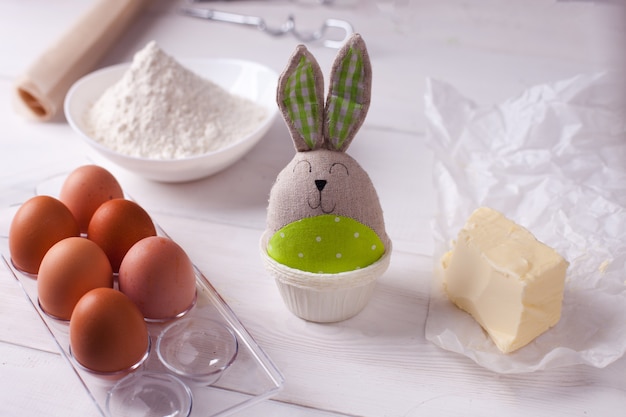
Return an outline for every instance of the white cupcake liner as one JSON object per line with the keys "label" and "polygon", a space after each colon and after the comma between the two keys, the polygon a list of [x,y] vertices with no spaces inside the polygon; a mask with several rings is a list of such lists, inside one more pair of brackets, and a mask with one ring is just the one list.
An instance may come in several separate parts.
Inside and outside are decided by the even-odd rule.
{"label": "white cupcake liner", "polygon": [[354,316],[362,310],[371,298],[377,280],[388,268],[391,255],[391,241],[380,259],[368,267],[352,271],[337,273],[315,273],[294,269],[277,262],[267,254],[268,232],[262,236],[260,243],[260,249],[265,268],[270,275],[274,277],[278,288],[283,300],[290,311],[302,319],[315,322],[335,322],[344,320]]}

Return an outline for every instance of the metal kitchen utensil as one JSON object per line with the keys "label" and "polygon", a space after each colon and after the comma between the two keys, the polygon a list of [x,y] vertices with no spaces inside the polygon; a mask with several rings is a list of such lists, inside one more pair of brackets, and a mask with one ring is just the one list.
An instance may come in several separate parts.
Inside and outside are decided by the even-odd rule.
{"label": "metal kitchen utensil", "polygon": [[[354,32],[352,25],[348,21],[337,19],[327,18],[318,30],[310,32],[304,32],[296,29],[295,20],[294,15],[289,15],[286,21],[278,27],[269,27],[263,18],[257,16],[245,15],[202,8],[182,7],[180,12],[188,16],[217,21],[238,24],[253,27],[272,36],[281,36],[290,34],[303,43],[308,43],[322,40],[323,45],[330,48],[340,48],[343,44]],[[343,30],[344,34],[343,38],[339,39],[324,39],[326,33],[329,28],[335,28]]]}

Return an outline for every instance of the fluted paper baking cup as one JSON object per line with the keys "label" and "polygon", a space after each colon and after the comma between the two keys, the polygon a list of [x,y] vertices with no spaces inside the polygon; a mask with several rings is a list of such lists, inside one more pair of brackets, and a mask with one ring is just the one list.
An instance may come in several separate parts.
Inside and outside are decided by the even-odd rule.
{"label": "fluted paper baking cup", "polygon": [[372,296],[376,281],[388,268],[391,256],[391,243],[385,253],[378,261],[368,267],[352,271],[330,274],[308,272],[292,268],[279,263],[269,256],[266,249],[268,237],[265,233],[261,239],[260,249],[265,268],[270,275],[274,277],[280,293],[288,309],[299,317],[309,321],[320,322],[335,322],[345,320],[358,314],[367,304]]}

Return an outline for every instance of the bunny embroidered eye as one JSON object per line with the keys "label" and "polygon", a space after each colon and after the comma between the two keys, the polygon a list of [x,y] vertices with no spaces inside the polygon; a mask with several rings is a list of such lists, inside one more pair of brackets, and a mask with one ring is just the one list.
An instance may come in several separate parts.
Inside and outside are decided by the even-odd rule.
{"label": "bunny embroidered eye", "polygon": [[332,174],[338,174],[349,175],[349,172],[347,166],[341,163],[334,163],[330,166],[329,173]]}
{"label": "bunny embroidered eye", "polygon": [[312,170],[311,164],[309,161],[305,160],[299,160],[295,165],[293,169],[293,173],[300,172],[309,172],[309,174]]}

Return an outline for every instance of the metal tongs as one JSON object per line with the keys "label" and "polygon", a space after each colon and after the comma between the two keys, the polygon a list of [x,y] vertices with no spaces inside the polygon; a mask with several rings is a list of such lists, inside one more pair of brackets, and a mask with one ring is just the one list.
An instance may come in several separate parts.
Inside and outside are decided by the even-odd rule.
{"label": "metal tongs", "polygon": [[[272,36],[282,36],[286,34],[290,34],[303,43],[308,43],[321,40],[324,46],[331,48],[340,48],[344,43],[354,32],[352,25],[348,22],[344,20],[330,18],[325,20],[322,25],[318,30],[310,32],[303,32],[296,30],[294,15],[289,15],[287,19],[281,26],[274,28],[268,26],[263,18],[256,16],[245,15],[202,8],[182,7],[179,11],[188,16],[217,21],[238,24],[253,27]],[[329,28],[336,28],[344,30],[344,37],[341,39],[324,39],[326,33]]]}

